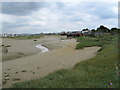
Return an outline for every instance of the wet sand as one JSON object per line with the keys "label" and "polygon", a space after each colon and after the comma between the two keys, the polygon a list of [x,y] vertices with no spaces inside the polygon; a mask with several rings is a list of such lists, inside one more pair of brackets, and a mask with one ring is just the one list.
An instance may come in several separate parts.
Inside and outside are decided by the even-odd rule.
{"label": "wet sand", "polygon": [[28,40],[21,40],[9,39],[3,38],[2,40],[2,44],[6,46],[10,46],[6,48],[8,49],[8,51],[5,55],[3,52],[2,59],[3,61],[10,60],[23,57],[36,54],[42,51],[41,50],[41,49],[36,48],[35,46],[41,44],[51,50],[59,48],[63,46],[62,44],[63,44],[65,43],[61,43],[61,45],[59,43],[61,39],[61,38],[65,38],[67,37],[62,37],[58,36],[54,37],[52,36],[50,36],[48,37],[41,38],[36,40],[38,41],[34,41],[34,39]]}
{"label": "wet sand", "polygon": [[7,74],[9,78],[3,86],[5,88],[10,86],[14,83],[27,80],[43,77],[49,74],[50,73],[63,68],[69,68],[73,67],[76,63],[86,60],[93,57],[97,54],[97,51],[101,48],[99,47],[88,47],[81,50],[75,50],[75,47],[77,43],[76,40],[73,39],[69,40],[61,40],[60,38],[52,37],[46,37],[43,39],[38,40],[39,44],[41,42],[43,42],[41,43],[50,49],[51,49],[51,51],[43,53],[39,53],[32,55],[15,59],[13,60],[5,61],[2,63],[3,67],[3,81],[6,77],[5,75]]}

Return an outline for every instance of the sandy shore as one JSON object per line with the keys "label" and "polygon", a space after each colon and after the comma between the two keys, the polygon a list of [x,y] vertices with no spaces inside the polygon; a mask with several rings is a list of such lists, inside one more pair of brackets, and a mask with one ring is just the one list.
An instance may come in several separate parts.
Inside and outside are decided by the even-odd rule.
{"label": "sandy shore", "polygon": [[[97,51],[101,48],[99,47],[91,47],[85,48],[81,50],[75,50],[75,47],[77,43],[74,39],[68,40],[61,40],[61,37],[47,37],[38,40],[33,46],[39,43],[41,43],[50,49],[51,49],[51,51],[43,53],[39,53],[32,55],[15,59],[13,60],[5,61],[2,63],[3,71],[3,81],[6,77],[6,75],[8,75],[7,77],[9,77],[7,81],[3,86],[4,87],[8,87],[14,83],[27,80],[33,79],[46,76],[48,74],[57,70],[64,68],[70,68],[74,66],[77,63],[93,57],[97,54]],[[36,52],[39,52],[39,50],[37,51],[36,49]],[[29,53],[31,52],[28,49]],[[32,42],[31,40],[30,42]],[[30,47],[29,45],[28,47]]]}

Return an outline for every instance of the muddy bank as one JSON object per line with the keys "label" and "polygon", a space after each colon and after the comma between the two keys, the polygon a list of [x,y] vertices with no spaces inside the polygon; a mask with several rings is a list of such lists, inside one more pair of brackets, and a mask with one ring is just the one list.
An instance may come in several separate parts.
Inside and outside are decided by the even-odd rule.
{"label": "muddy bank", "polygon": [[[75,50],[75,47],[77,43],[75,40],[71,40],[67,41],[62,41],[65,42],[62,48],[55,49],[45,53],[40,53],[30,56],[25,57],[12,60],[7,61],[2,63],[3,67],[3,80],[5,80],[3,87],[8,87],[15,83],[27,80],[43,77],[49,74],[50,73],[63,68],[69,68],[73,67],[76,63],[86,60],[93,57],[97,54],[97,51],[101,48],[99,47],[88,47],[81,50]],[[7,74],[8,76],[5,75]]]}

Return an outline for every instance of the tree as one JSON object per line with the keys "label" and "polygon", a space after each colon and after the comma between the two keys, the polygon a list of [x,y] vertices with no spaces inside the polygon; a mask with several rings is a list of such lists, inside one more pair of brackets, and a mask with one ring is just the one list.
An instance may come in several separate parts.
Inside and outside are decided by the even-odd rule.
{"label": "tree", "polygon": [[116,26],[115,28],[111,28],[112,32],[114,30],[117,30]]}
{"label": "tree", "polygon": [[112,34],[116,34],[120,32],[120,30],[119,29],[115,27],[116,28],[111,28],[110,33]]}
{"label": "tree", "polygon": [[87,28],[85,29],[81,30],[83,31],[89,31],[89,29]]}
{"label": "tree", "polygon": [[93,29],[90,31],[94,32],[97,30]]}
{"label": "tree", "polygon": [[106,27],[102,25],[101,26],[97,28],[97,32],[98,31],[104,32],[107,33],[111,31]]}

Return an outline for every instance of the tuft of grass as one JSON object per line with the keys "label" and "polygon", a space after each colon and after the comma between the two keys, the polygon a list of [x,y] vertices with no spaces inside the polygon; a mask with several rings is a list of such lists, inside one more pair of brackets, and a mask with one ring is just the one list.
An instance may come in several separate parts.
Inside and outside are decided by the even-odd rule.
{"label": "tuft of grass", "polygon": [[[102,39],[102,42],[106,42],[102,45],[102,49],[103,50],[99,51],[98,55],[93,58],[90,59],[76,64],[74,67],[74,68],[66,70],[65,69],[59,70],[53,73],[51,73],[45,77],[37,79],[26,81],[14,84],[13,84],[12,88],[120,88],[120,86],[118,86],[118,82],[119,84],[120,82],[118,79],[119,75],[118,72],[118,68],[115,67],[118,67],[118,53],[117,48],[118,50],[117,43],[117,36],[108,36],[111,38],[110,40],[105,37],[99,39],[99,40]],[[88,41],[88,37],[83,37],[82,39],[86,40],[87,39]],[[97,39],[93,39],[91,38],[93,41],[93,42]],[[109,83],[113,83],[112,84],[110,87]],[[105,43],[108,42],[109,42],[109,44]]]}

